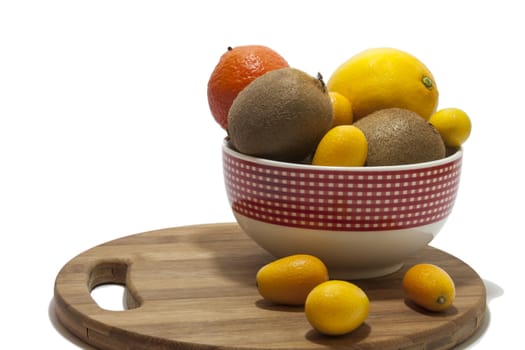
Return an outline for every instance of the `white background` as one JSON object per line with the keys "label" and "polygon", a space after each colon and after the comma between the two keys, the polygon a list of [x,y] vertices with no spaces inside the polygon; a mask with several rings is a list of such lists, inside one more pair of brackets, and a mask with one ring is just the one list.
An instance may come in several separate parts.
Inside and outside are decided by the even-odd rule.
{"label": "white background", "polygon": [[519,348],[521,327],[510,319],[523,314],[522,248],[517,240],[523,233],[523,191],[521,165],[523,158],[525,57],[522,49],[525,27],[519,2],[399,1],[191,1],[0,1],[0,178],[1,294],[2,344],[14,343],[16,348],[74,349],[79,344],[62,333],[48,313],[55,276],[65,263],[84,250],[122,236],[173,226],[233,221],[223,186],[220,146],[225,133],[214,121],[208,109],[206,90],[209,75],[226,47],[250,44],[265,44],[282,54],[291,65],[314,75],[319,71],[326,77],[347,58],[368,47],[391,46],[408,51],[422,60],[434,74],[440,93],[440,107],[464,108],[473,121],[472,135],[465,145],[464,164],[459,195],[452,216],[432,245],[455,255],[473,267],[485,281],[488,290],[489,322],[467,348],[493,349],[505,342]]}

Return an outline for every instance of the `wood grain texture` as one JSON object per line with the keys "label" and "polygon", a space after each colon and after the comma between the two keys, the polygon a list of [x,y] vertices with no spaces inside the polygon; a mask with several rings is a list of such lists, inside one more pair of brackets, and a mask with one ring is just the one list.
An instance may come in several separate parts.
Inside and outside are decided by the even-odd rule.
{"label": "wood grain texture", "polygon": [[[462,261],[442,251],[428,247],[406,261],[405,267],[392,275],[369,280],[352,281],[365,290],[371,301],[370,315],[362,326],[348,335],[337,337],[323,336],[314,331],[306,320],[303,308],[272,305],[261,298],[255,285],[255,274],[260,267],[274,259],[260,248],[234,224],[227,223],[171,228],[129,236],[97,246],[79,255],[66,264],[58,274],[55,283],[55,311],[60,322],[70,331],[87,343],[101,349],[284,349],[401,349],[405,350],[426,349],[449,349],[468,338],[480,327],[486,311],[486,294],[484,285],[477,273]],[[456,299],[453,307],[443,313],[431,313],[423,311],[404,299],[401,284],[402,276],[408,267],[419,262],[435,263],[447,270],[456,283]],[[109,311],[100,308],[90,296],[92,288],[105,283],[125,284],[128,311]]]}

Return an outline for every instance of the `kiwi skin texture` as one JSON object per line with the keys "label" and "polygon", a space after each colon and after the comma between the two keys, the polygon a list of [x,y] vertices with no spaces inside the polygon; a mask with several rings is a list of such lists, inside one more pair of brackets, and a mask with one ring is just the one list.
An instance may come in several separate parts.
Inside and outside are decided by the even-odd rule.
{"label": "kiwi skin texture", "polygon": [[239,93],[231,106],[228,117],[228,135],[232,146],[240,152],[249,155],[274,160],[292,162],[300,162],[313,152],[324,135],[332,127],[332,105],[324,83],[321,78],[316,78],[296,68],[288,67],[267,72],[254,80]]}
{"label": "kiwi skin texture", "polygon": [[368,153],[366,166],[382,166],[411,164],[432,161],[446,157],[446,147],[438,131],[428,122],[416,113],[409,110],[398,108],[387,108],[372,113],[355,122],[354,125],[363,131],[368,141]]}

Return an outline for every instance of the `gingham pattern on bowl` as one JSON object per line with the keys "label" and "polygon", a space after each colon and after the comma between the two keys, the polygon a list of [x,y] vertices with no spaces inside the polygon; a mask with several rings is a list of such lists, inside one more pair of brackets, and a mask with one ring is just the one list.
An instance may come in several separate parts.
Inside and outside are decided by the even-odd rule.
{"label": "gingham pattern on bowl", "polygon": [[426,168],[391,171],[387,170],[371,171],[341,169],[320,170],[313,167],[289,168],[259,163],[237,158],[223,151],[223,167],[227,194],[233,210],[249,218],[273,224],[304,228],[343,231],[375,231],[400,229],[426,225],[445,219],[451,211],[458,190],[461,164],[461,157],[451,162]]}

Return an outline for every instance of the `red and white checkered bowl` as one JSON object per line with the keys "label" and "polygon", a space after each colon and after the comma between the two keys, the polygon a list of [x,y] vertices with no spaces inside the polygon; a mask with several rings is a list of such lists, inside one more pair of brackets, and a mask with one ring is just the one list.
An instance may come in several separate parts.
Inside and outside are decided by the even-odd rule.
{"label": "red and white checkered bowl", "polygon": [[444,159],[423,163],[398,166],[370,167],[326,167],[273,161],[244,155],[232,149],[228,143],[223,143],[223,164],[225,185],[229,202],[240,226],[256,243],[276,257],[280,257],[298,253],[305,253],[317,256],[325,262],[329,269],[331,277],[348,279],[371,278],[394,272],[402,266],[405,258],[427,245],[441,229],[453,207],[459,184],[462,156],[461,149]]}

